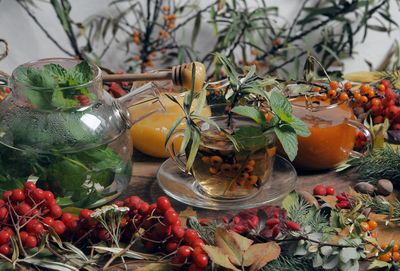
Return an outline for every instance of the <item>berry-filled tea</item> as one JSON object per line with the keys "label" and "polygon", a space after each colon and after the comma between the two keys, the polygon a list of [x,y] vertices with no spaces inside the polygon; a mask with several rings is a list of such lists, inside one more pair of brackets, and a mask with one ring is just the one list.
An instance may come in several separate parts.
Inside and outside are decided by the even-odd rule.
{"label": "berry-filled tea", "polygon": [[[203,129],[200,146],[193,165],[192,172],[202,191],[212,198],[219,199],[239,199],[254,196],[269,179],[272,171],[275,153],[276,149],[275,144],[275,135],[271,132],[256,136],[247,135],[241,140],[242,148],[238,151],[225,133],[211,128],[205,123]],[[252,122],[246,119],[234,117],[232,121],[230,128],[237,131],[241,128],[246,127],[252,127]],[[212,119],[222,127],[227,124],[225,117],[217,118]]]}

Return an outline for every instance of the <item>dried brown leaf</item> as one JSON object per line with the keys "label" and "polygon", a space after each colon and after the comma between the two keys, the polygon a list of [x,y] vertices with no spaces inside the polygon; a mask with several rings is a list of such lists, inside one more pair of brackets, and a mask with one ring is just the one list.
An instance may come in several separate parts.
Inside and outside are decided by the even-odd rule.
{"label": "dried brown leaf", "polygon": [[222,267],[227,268],[231,270],[237,271],[241,271],[235,267],[230,261],[224,251],[220,247],[205,245],[202,246],[203,249],[208,255],[213,262],[214,263]]}
{"label": "dried brown leaf", "polygon": [[172,266],[167,264],[159,263],[154,263],[141,267],[135,270],[138,271],[170,271],[174,270]]}
{"label": "dried brown leaf", "polygon": [[197,212],[190,207],[187,207],[186,209],[179,213],[179,218],[181,221],[182,225],[186,225],[188,217],[197,217]]}
{"label": "dried brown leaf", "polygon": [[279,245],[275,242],[269,242],[267,243],[261,243],[252,245],[245,253],[244,256],[243,266],[251,266],[250,271],[259,270],[268,263],[278,258],[280,254],[281,250]]}
{"label": "dried brown leaf", "polygon": [[249,239],[242,236],[236,232],[220,228],[218,228],[215,233],[215,243],[218,247],[222,249],[223,253],[226,254],[231,262],[236,265],[240,265],[242,264],[244,252],[252,245],[253,241]]}

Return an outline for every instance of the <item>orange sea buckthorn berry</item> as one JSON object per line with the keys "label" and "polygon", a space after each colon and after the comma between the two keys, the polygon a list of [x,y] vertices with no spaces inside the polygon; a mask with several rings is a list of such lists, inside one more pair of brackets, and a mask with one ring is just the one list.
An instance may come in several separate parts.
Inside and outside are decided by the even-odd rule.
{"label": "orange sea buckthorn berry", "polygon": [[232,165],[232,169],[234,172],[238,172],[241,168],[242,167],[241,164],[237,163],[236,163]]}
{"label": "orange sea buckthorn berry", "polygon": [[349,97],[347,93],[343,92],[341,94],[340,92],[339,99],[341,101],[345,101],[349,99]]}
{"label": "orange sea buckthorn berry", "polygon": [[360,89],[361,94],[364,94],[368,92],[369,86],[365,84],[361,84]]}
{"label": "orange sea buckthorn berry", "polygon": [[354,97],[356,101],[360,101],[361,97],[362,97],[360,93],[356,92],[355,94],[354,92]]}
{"label": "orange sea buckthorn berry", "polygon": [[326,93],[323,93],[318,97],[323,101],[327,100],[328,97]]}
{"label": "orange sea buckthorn berry", "polygon": [[330,89],[335,90],[339,87],[339,83],[336,81],[334,80],[329,83]]}
{"label": "orange sea buckthorn berry", "polygon": [[395,242],[392,248],[392,252],[399,252],[399,245],[396,243]]}
{"label": "orange sea buckthorn berry", "polygon": [[385,87],[383,84],[379,84],[377,87],[377,88],[380,92],[384,92],[386,88]]}
{"label": "orange sea buckthorn berry", "polygon": [[222,164],[223,160],[220,156],[215,155],[211,157],[211,164],[216,165],[218,165]]}
{"label": "orange sea buckthorn berry", "polygon": [[209,172],[212,174],[217,174],[218,173],[218,169],[217,168],[212,166],[212,167],[209,168]]}
{"label": "orange sea buckthorn berry", "polygon": [[252,172],[254,169],[254,167],[249,165],[246,165],[245,169],[243,169],[247,172]]}
{"label": "orange sea buckthorn berry", "polygon": [[169,15],[164,15],[163,18],[165,21],[169,20]]}
{"label": "orange sea buckthorn berry", "polygon": [[344,89],[346,90],[350,90],[352,86],[351,82],[346,82],[344,85]]}
{"label": "orange sea buckthorn berry", "polygon": [[378,257],[379,260],[387,262],[391,261],[392,255],[392,253],[390,252],[386,252],[388,253],[383,254]]}
{"label": "orange sea buckthorn berry", "polygon": [[371,231],[376,229],[378,225],[376,221],[374,220],[370,220],[366,223],[368,223],[369,229]]}
{"label": "orange sea buckthorn berry", "polygon": [[247,179],[249,176],[250,175],[246,172],[243,172],[241,175],[241,179]]}
{"label": "orange sea buckthorn berry", "polygon": [[370,231],[369,226],[367,222],[362,222],[361,221],[360,226],[363,231],[369,231],[369,229]]}
{"label": "orange sea buckthorn berry", "polygon": [[328,95],[332,97],[336,96],[337,92],[335,89],[331,89],[328,91]]}
{"label": "orange sea buckthorn berry", "polygon": [[368,97],[364,96],[361,96],[360,98],[360,102],[365,103],[369,102],[368,101]]}
{"label": "orange sea buckthorn berry", "polygon": [[393,252],[392,255],[394,261],[397,262],[400,260],[400,253],[398,252]]}
{"label": "orange sea buckthorn berry", "polygon": [[224,173],[229,173],[231,170],[231,165],[226,163],[225,163],[221,165],[221,171]]}
{"label": "orange sea buckthorn berry", "polygon": [[373,98],[371,101],[371,105],[374,106],[380,106],[381,104],[381,100],[378,98]]}
{"label": "orange sea buckthorn berry", "polygon": [[240,178],[238,182],[239,185],[242,186],[245,184],[247,179],[243,178]]}
{"label": "orange sea buckthorn berry", "polygon": [[167,25],[167,29],[173,29],[174,27],[174,23],[170,23]]}
{"label": "orange sea buckthorn berry", "polygon": [[321,91],[321,87],[313,87],[312,90],[314,92],[320,92]]}
{"label": "orange sea buckthorn berry", "polygon": [[371,235],[371,237],[376,239],[377,237],[377,232],[372,232]]}
{"label": "orange sea buckthorn berry", "polygon": [[257,183],[258,179],[259,178],[255,175],[250,175],[248,179],[249,183],[253,185]]}
{"label": "orange sea buckthorn berry", "polygon": [[375,96],[375,92],[371,87],[368,91],[368,97],[371,98]]}
{"label": "orange sea buckthorn berry", "polygon": [[211,160],[210,157],[206,156],[203,156],[201,159],[203,163],[208,164],[206,165],[211,164]]}

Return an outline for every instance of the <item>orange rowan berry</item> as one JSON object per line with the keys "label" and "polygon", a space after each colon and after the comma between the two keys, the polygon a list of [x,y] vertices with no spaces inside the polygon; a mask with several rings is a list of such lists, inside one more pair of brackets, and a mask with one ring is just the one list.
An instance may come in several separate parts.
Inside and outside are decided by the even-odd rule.
{"label": "orange rowan berry", "polygon": [[369,230],[371,231],[376,229],[378,225],[376,221],[374,220],[369,220],[368,222]]}
{"label": "orange rowan berry", "polygon": [[339,83],[336,81],[334,80],[329,83],[330,89],[335,90],[339,87]]}
{"label": "orange rowan berry", "polygon": [[344,89],[346,90],[350,90],[352,86],[351,82],[346,82],[344,85]]}
{"label": "orange rowan berry", "polygon": [[334,89],[330,89],[328,92],[328,95],[332,97],[335,97],[337,93],[338,92]]}
{"label": "orange rowan berry", "polygon": [[392,253],[390,252],[386,252],[388,253],[383,254],[378,257],[379,260],[387,262],[390,262],[392,257]]}
{"label": "orange rowan berry", "polygon": [[347,93],[343,92],[341,94],[340,92],[339,99],[341,101],[345,101],[349,99],[349,97]]}

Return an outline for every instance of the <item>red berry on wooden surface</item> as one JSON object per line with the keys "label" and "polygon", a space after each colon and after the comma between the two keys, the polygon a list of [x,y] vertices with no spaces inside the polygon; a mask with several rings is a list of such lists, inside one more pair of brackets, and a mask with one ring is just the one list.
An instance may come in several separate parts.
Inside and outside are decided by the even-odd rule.
{"label": "red berry on wooden surface", "polygon": [[336,191],[334,187],[330,185],[331,186],[327,186],[326,189],[326,195],[335,195],[336,193]]}
{"label": "red berry on wooden surface", "polygon": [[320,184],[316,186],[315,186],[313,190],[313,194],[319,196],[326,196],[327,192],[325,187],[321,184]]}

